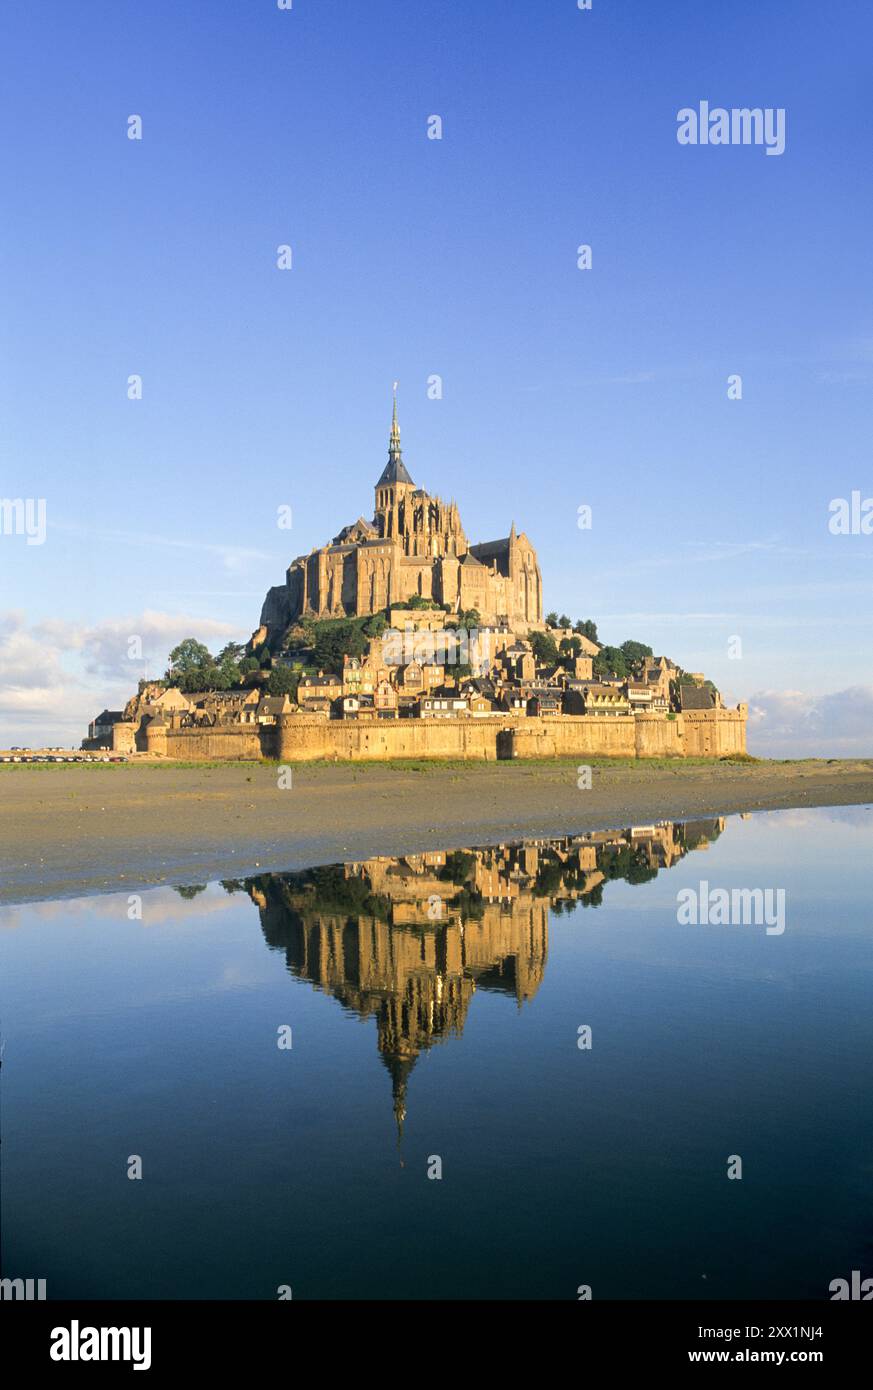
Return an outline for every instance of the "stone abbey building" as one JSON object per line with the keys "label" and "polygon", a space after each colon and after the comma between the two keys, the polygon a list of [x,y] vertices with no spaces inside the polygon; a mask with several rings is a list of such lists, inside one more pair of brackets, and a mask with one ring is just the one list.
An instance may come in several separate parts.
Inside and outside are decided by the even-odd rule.
{"label": "stone abbey building", "polygon": [[508,625],[520,633],[542,625],[542,580],[535,550],[524,533],[516,533],[514,522],[506,538],[470,546],[456,505],[415,486],[402,458],[395,396],[387,463],[375,486],[375,511],[372,522],[361,518],[344,528],[330,543],[292,561],[284,584],[269,589],[260,618],[271,645],[292,623],[307,615],[319,618],[368,616],[417,596],[433,600],[455,612],[477,609],[482,626]]}
{"label": "stone abbey building", "polygon": [[[253,760],[264,757],[291,764],[311,760],[465,759],[476,760],[611,757],[728,757],[745,755],[747,706],[725,709],[718,691],[701,675],[686,674],[665,656],[639,659],[631,674],[593,672],[599,644],[567,628],[548,627],[553,646],[533,640],[546,627],[542,615],[542,582],[536,554],[524,533],[488,543],[469,546],[456,506],[417,488],[402,460],[395,400],[387,463],[376,484],[373,522],[359,518],[329,544],[291,562],[284,585],[269,590],[250,648],[271,647],[271,657],[232,688],[186,693],[165,682],[144,682],[123,711],[104,711],[93,723],[83,748],[166,758]],[[388,624],[365,624],[366,655],[336,655],[339,669],[305,670],[292,628],[303,619],[364,618],[387,612]],[[267,669],[275,661],[298,667],[293,693],[266,693]],[[476,628],[475,641],[455,660],[460,628]],[[415,597],[425,600],[414,613],[408,605]],[[422,637],[430,657],[415,650]]]}

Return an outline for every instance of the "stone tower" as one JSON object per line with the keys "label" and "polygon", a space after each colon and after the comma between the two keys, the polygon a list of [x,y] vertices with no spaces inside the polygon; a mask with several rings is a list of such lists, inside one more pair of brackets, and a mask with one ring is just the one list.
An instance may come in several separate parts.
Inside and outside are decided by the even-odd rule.
{"label": "stone tower", "polygon": [[375,507],[374,524],[380,537],[384,539],[395,539],[404,534],[407,528],[407,503],[414,490],[413,481],[403,462],[397,413],[397,400],[395,383],[392,422],[389,441],[389,454],[388,461],[375,487]]}

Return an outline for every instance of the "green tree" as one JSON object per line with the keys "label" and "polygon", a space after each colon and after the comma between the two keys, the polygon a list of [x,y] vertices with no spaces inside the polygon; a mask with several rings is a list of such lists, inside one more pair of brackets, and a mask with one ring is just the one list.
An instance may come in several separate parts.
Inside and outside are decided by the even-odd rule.
{"label": "green tree", "polygon": [[556,612],[552,611],[547,614],[545,618],[545,622],[548,627],[556,627],[559,625],[558,620],[558,616]]}
{"label": "green tree", "polygon": [[392,605],[395,607],[417,610],[428,609],[437,609],[441,606],[435,600],[419,595],[414,595],[404,602]]}
{"label": "green tree", "polygon": [[546,665],[555,665],[558,661],[558,649],[554,639],[547,633],[534,631],[530,635],[530,641],[537,664]]}
{"label": "green tree", "polygon": [[273,696],[280,696],[286,694],[296,701],[299,684],[302,672],[283,665],[274,667],[269,676],[267,683],[267,692]]}
{"label": "green tree", "polygon": [[245,654],[245,645],[232,642],[228,642],[217,655],[216,660],[218,665],[232,664],[238,666]]}
{"label": "green tree", "polygon": [[590,619],[585,620],[579,620],[575,625],[574,629],[576,633],[587,638],[591,641],[596,643],[598,640],[596,623]]}
{"label": "green tree", "polygon": [[223,660],[219,659],[218,664],[218,669],[220,673],[223,684],[216,688],[229,689],[239,684],[241,675],[240,668],[240,662],[229,657],[225,657]]}
{"label": "green tree", "polygon": [[461,610],[458,615],[458,626],[467,630],[476,629],[480,626],[481,616],[477,609],[472,608],[467,610]]}
{"label": "green tree", "polygon": [[572,624],[570,617],[563,613],[560,617],[557,625],[562,628],[570,628]]}
{"label": "green tree", "polygon": [[559,646],[559,661],[567,670],[572,669],[575,659],[581,654],[582,648],[581,641],[578,636],[572,636],[574,637],[561,639]]}
{"label": "green tree", "polygon": [[621,650],[625,657],[627,662],[633,665],[639,664],[644,658],[653,656],[653,649],[649,646],[640,642],[629,640],[622,643]]}
{"label": "green tree", "polygon": [[211,690],[229,690],[236,684],[237,674],[237,668],[230,669],[223,665],[219,666],[212,662],[200,668],[200,673],[205,683],[201,688]]}
{"label": "green tree", "polygon": [[621,648],[605,645],[594,659],[593,664],[594,674],[601,677],[606,676],[613,676],[619,678],[626,678],[628,674],[628,666],[626,658]]}
{"label": "green tree", "polygon": [[212,658],[207,647],[192,637],[188,637],[178,644],[169,654],[169,666],[166,678],[174,683],[196,669],[208,664],[212,664]]}
{"label": "green tree", "polygon": [[314,631],[314,662],[318,669],[341,674],[344,656],[362,656],[367,648],[367,640],[360,625],[350,620],[325,620],[316,624]]}

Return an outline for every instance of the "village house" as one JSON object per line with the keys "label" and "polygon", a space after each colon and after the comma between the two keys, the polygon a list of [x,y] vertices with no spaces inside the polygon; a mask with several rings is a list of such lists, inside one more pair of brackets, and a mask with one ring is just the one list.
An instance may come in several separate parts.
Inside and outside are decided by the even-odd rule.
{"label": "village house", "polygon": [[386,676],[378,680],[373,695],[374,707],[379,718],[392,717],[397,717],[398,703],[398,693]]}
{"label": "village house", "polygon": [[430,692],[443,683],[445,676],[445,668],[435,663],[422,663],[418,661],[411,661],[396,670],[396,685],[399,693],[412,694]]}
{"label": "village house", "polygon": [[317,716],[321,718],[331,718],[336,712],[338,717],[341,709],[342,698],[340,697],[333,701],[324,696],[312,696],[307,698],[298,706],[301,714]]}
{"label": "village house", "polygon": [[[363,694],[372,695],[380,674],[379,670],[367,659],[356,656],[345,655],[343,659],[342,686],[342,695]],[[387,678],[387,670],[382,673]]]}
{"label": "village house", "polygon": [[290,698],[286,693],[278,696],[263,695],[257,707],[257,722],[262,725],[274,725],[280,716],[291,712],[293,707]]}
{"label": "village house", "polygon": [[257,709],[262,696],[261,689],[253,688],[241,690],[195,692],[181,697],[185,702],[184,707],[176,701],[163,706],[156,703],[154,707],[169,718],[178,719],[182,727],[201,727],[232,723],[257,723]]}
{"label": "village house", "polygon": [[528,698],[527,694],[522,688],[503,685],[495,702],[497,708],[506,712],[521,715],[527,715]]}
{"label": "village house", "polygon": [[88,740],[93,741],[108,740],[107,746],[111,746],[113,726],[123,720],[125,711],[111,711],[105,709],[88,725]]}
{"label": "village house", "polygon": [[571,658],[569,670],[573,677],[577,679],[581,679],[589,681],[593,679],[593,660],[592,656],[580,655]]}
{"label": "village house", "polygon": [[320,671],[315,675],[309,675],[302,677],[299,683],[297,696],[298,704],[302,706],[308,701],[314,699],[326,699],[331,702],[340,696],[343,691],[343,682],[337,674]]}
{"label": "village house", "polygon": [[554,686],[545,685],[532,688],[528,694],[526,710],[528,715],[541,717],[559,715],[562,711],[562,691]]}
{"label": "village house", "polygon": [[571,677],[570,672],[561,664],[554,665],[550,664],[541,666],[536,672],[535,682],[538,687],[551,687],[556,689],[563,690]]}
{"label": "village house", "polygon": [[423,695],[418,702],[417,713],[420,719],[443,719],[458,718],[468,713],[468,699],[456,692],[438,691],[431,695]]}
{"label": "village house", "polygon": [[504,650],[500,659],[500,667],[506,676],[522,681],[533,681],[536,676],[536,661],[530,644],[525,641],[517,641]]}
{"label": "village house", "polygon": [[719,693],[706,685],[688,684],[682,683],[679,688],[680,694],[680,708],[682,712],[690,710],[710,710],[719,708],[721,703]]}
{"label": "village house", "polygon": [[662,656],[655,658],[647,658],[643,664],[642,677],[652,692],[652,709],[663,711],[669,710],[671,698],[671,683],[678,675],[678,670],[670,660]]}
{"label": "village house", "polygon": [[362,694],[352,693],[343,696],[341,702],[341,717],[346,720],[371,719],[375,716],[374,698],[372,694]]}
{"label": "village house", "polygon": [[462,681],[459,685],[459,692],[468,702],[468,709],[470,714],[475,717],[491,716],[494,712],[496,694],[493,682],[483,677],[476,677]]}
{"label": "village house", "polygon": [[570,689],[565,692],[563,709],[566,714],[614,717],[631,714],[630,702],[620,686],[602,683],[587,683],[579,690]]}
{"label": "village house", "polygon": [[483,695],[476,693],[471,693],[464,697],[467,701],[468,711],[471,716],[479,718],[492,715],[493,710],[492,701]]}
{"label": "village house", "polygon": [[647,712],[652,709],[653,693],[651,687],[644,681],[629,679],[625,688],[632,713]]}

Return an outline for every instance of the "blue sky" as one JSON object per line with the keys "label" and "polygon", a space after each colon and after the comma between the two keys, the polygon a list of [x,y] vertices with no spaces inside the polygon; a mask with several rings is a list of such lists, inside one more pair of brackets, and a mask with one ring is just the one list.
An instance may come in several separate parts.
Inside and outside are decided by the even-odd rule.
{"label": "blue sky", "polygon": [[[134,687],[126,637],[140,633],[153,675],[178,637],[192,632],[214,645],[252,632],[266,587],[280,581],[288,562],[373,508],[373,486],[386,458],[392,380],[398,379],[404,457],[416,483],[457,500],[472,541],[505,536],[513,519],[539,549],[547,607],[596,620],[605,641],[634,637],[713,677],[729,698],[753,702],[752,751],[873,752],[872,537],[828,533],[830,499],[872,493],[869,397],[873,380],[869,63],[873,18],[865,3],[712,6],[689,0],[594,0],[591,12],[568,0],[473,0],[467,5],[406,0],[298,0],[285,12],[272,0],[48,2],[6,11],[2,21],[3,217],[0,229],[0,496],[46,498],[46,544],[0,535],[0,742],[80,738],[82,720]],[[713,105],[785,108],[788,147],[776,158],[759,147],[679,146],[676,113],[705,99]],[[578,244],[592,245],[592,270],[576,268]],[[293,531],[277,529],[279,505],[293,506]],[[292,245],[293,270],[276,269],[280,244]],[[127,400],[129,375],[143,377],[143,400]],[[727,378],[742,375],[743,400],[728,400]],[[142,116],[143,140],[127,139],[129,115]],[[443,399],[427,399],[429,375],[443,377]],[[593,507],[592,530],[578,530],[579,505]],[[443,118],[443,140],[426,138],[432,114]]]}

